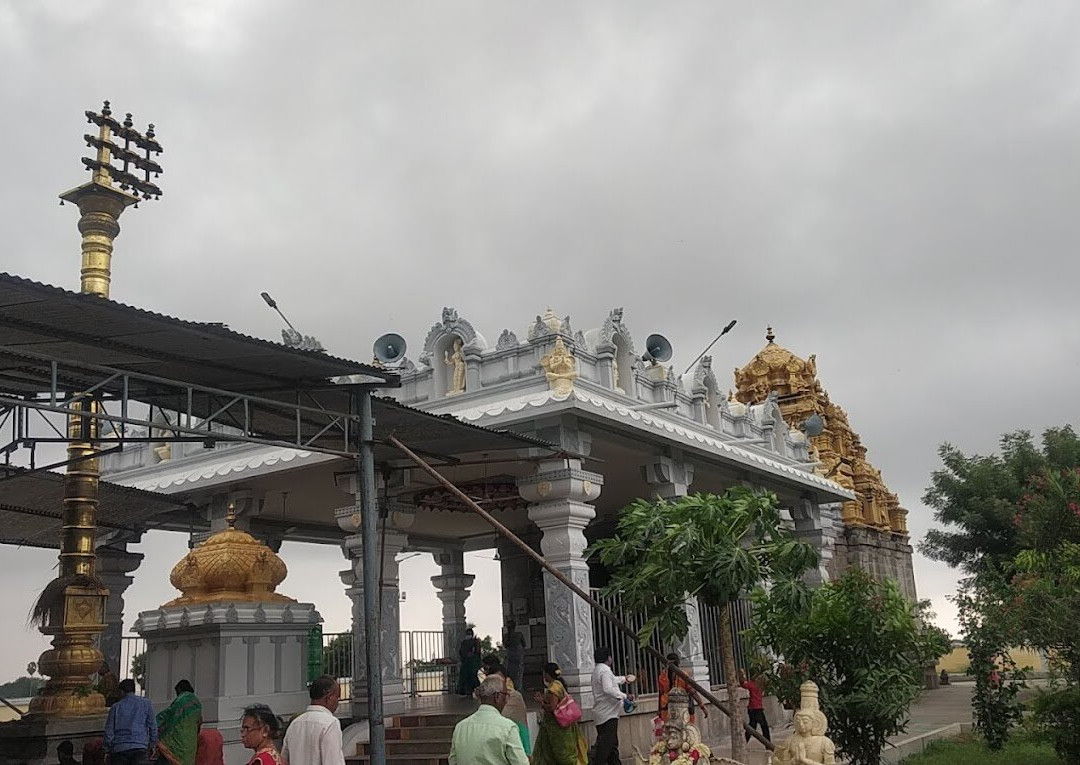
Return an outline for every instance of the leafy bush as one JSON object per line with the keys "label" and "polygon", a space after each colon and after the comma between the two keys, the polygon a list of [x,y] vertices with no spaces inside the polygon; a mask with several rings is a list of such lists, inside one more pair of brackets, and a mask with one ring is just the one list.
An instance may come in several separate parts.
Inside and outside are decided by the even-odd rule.
{"label": "leafy bush", "polygon": [[1065,765],[1080,765],[1080,690],[1076,686],[1048,692],[1040,693],[1033,701],[1032,706],[1035,718],[1046,730],[1055,750]]}
{"label": "leafy bush", "polygon": [[754,627],[748,632],[752,641],[786,659],[784,663],[770,666],[765,673],[771,689],[789,706],[798,706],[799,684],[810,679],[819,685],[821,709],[829,719],[829,733],[842,757],[855,765],[878,765],[887,739],[906,728],[909,707],[922,692],[925,667],[948,650],[948,642],[940,630],[923,628],[920,624],[921,609],[903,598],[893,581],[878,581],[860,570],[849,570],[844,576],[810,592],[808,605],[800,609],[774,588],[769,595],[760,590],[754,594]]}
{"label": "leafy bush", "polygon": [[1015,629],[1013,612],[1008,608],[1008,588],[998,577],[987,574],[980,578],[970,578],[963,581],[956,598],[959,609],[959,622],[965,638],[975,682],[972,705],[975,728],[984,738],[990,751],[1000,750],[1008,740],[1012,729],[1022,717],[1018,694],[1024,680],[1023,673],[1017,671],[1006,648]]}

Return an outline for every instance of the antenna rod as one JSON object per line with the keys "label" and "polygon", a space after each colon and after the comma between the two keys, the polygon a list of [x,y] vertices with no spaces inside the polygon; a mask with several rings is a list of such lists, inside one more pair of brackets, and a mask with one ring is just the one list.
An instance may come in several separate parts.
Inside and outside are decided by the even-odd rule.
{"label": "antenna rod", "polygon": [[261,292],[261,296],[268,306],[275,311],[294,332],[298,331],[292,324],[279,308],[275,300],[270,296],[268,292]]}
{"label": "antenna rod", "polygon": [[733,319],[726,325],[716,337],[694,360],[683,373],[683,377],[703,358],[714,345],[736,325],[737,320]]}

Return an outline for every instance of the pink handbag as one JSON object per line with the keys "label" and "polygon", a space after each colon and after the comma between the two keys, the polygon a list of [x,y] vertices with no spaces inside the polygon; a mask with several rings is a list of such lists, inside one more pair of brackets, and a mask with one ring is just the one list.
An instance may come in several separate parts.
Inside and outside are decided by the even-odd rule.
{"label": "pink handbag", "polygon": [[555,707],[553,711],[554,716],[557,722],[560,726],[565,728],[581,720],[582,714],[581,708],[573,697],[568,693]]}

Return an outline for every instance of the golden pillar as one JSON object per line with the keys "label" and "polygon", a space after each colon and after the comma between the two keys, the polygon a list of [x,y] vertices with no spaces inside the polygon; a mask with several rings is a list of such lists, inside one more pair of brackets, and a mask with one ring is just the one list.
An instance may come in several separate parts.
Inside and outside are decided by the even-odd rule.
{"label": "golden pillar", "polygon": [[[68,417],[68,461],[63,502],[58,576],[45,588],[32,613],[42,632],[52,636],[52,647],[40,656],[38,666],[49,678],[40,694],[31,700],[29,714],[67,716],[103,714],[106,710],[104,697],[91,687],[90,676],[101,668],[104,658],[97,644],[104,627],[105,605],[109,593],[95,572],[99,473],[96,442],[100,437],[100,422],[91,415],[102,410],[100,401],[76,394],[69,407],[88,414],[73,414]],[[132,163],[140,168],[139,156],[130,150],[131,143],[148,140],[132,129],[130,116],[121,124],[112,119],[107,101],[100,115],[87,112],[88,119],[100,126],[98,136],[86,136],[87,144],[97,149],[96,158],[83,161],[94,174],[90,182],[61,195],[61,201],[76,204],[81,214],[78,225],[82,237],[81,292],[109,298],[113,241],[120,231],[118,217],[128,206],[139,203],[139,196],[128,192],[129,187],[144,194],[157,188],[148,182],[144,185],[126,171]],[[114,169],[110,164],[114,154],[119,154],[124,167]],[[114,135],[124,141],[123,147],[113,141]],[[151,149],[156,145],[150,130]],[[112,185],[119,179],[121,189]]]}

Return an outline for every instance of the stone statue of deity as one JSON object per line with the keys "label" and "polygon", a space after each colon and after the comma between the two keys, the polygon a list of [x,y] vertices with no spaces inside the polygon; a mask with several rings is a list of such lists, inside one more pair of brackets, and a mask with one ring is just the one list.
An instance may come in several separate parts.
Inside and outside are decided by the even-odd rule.
{"label": "stone statue of deity", "polygon": [[778,745],[772,755],[771,762],[775,765],[835,765],[835,745],[825,734],[828,724],[827,720],[818,703],[818,687],[814,682],[806,681],[800,687],[800,705],[794,716],[795,731],[788,740]]}
{"label": "stone statue of deity", "polygon": [[463,341],[459,338],[455,338],[453,345],[453,351],[452,355],[449,351],[444,352],[444,361],[446,365],[452,367],[452,378],[446,395],[456,395],[465,392],[465,380],[466,376],[465,363],[463,352]]}
{"label": "stone statue of deity", "polygon": [[576,368],[576,359],[567,349],[561,337],[557,337],[551,352],[541,357],[541,366],[545,371],[549,386],[557,398],[562,399],[569,397],[573,391],[574,382],[578,375]]}
{"label": "stone statue of deity", "polygon": [[663,725],[659,739],[652,749],[647,760],[638,754],[635,757],[636,765],[693,765],[707,765],[710,760],[710,749],[702,741],[700,732],[696,726],[690,723],[689,704],[689,695],[681,688],[672,688],[668,696],[668,719]]}

